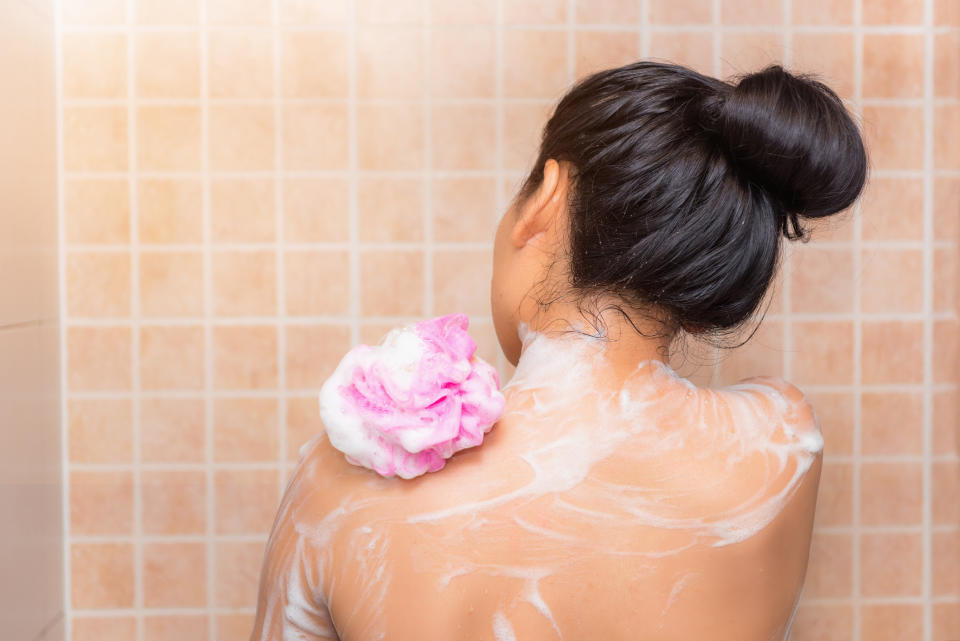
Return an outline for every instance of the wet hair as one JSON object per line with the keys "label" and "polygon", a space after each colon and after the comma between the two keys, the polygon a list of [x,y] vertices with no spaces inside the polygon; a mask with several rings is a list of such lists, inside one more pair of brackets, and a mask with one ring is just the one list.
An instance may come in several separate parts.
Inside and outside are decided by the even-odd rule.
{"label": "wet hair", "polygon": [[837,94],[813,74],[793,74],[776,64],[723,81],[672,63],[643,60],[583,77],[561,98],[543,130],[538,158],[513,200],[521,203],[541,185],[547,159],[570,162],[571,180],[567,204],[570,221],[568,245],[569,284],[577,294],[613,294],[617,310],[655,308],[666,311],[669,327],[717,337],[738,331],[757,311],[779,266],[782,238],[807,242],[810,236],[801,219],[819,219],[843,211],[857,200],[865,184],[868,160],[858,127]]}

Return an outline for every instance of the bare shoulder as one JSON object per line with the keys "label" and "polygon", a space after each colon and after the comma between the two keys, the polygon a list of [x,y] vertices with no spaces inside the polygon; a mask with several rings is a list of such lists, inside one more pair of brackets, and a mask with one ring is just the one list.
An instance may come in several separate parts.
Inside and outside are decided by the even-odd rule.
{"label": "bare shoulder", "polygon": [[746,377],[726,389],[756,389],[756,385],[771,390],[770,395],[778,401],[775,405],[776,410],[782,414],[785,421],[799,432],[820,432],[820,422],[814,407],[808,395],[796,385],[779,376],[767,375]]}

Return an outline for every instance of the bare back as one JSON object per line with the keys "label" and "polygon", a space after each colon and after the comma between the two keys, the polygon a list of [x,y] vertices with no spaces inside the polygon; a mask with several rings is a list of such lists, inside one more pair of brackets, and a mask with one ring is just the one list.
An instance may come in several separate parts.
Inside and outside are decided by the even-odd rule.
{"label": "bare back", "polygon": [[527,348],[536,350],[505,389],[508,410],[480,447],[456,454],[442,471],[410,480],[384,479],[347,463],[322,435],[306,446],[275,523],[263,573],[255,639],[316,639],[423,641],[458,639],[521,641],[609,639],[771,641],[785,638],[805,574],[823,443],[813,410],[798,389],[777,378],[756,377],[722,389],[699,389],[660,361],[644,361],[627,380],[612,386],[596,369],[588,343],[540,339]]}

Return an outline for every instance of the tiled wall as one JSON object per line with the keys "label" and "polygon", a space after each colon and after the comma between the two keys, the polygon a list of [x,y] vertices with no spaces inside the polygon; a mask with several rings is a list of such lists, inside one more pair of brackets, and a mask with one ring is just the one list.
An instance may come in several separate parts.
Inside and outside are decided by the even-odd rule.
{"label": "tiled wall", "polygon": [[797,616],[794,640],[933,641],[960,637],[960,545],[958,533],[957,250],[960,230],[960,8],[956,1],[810,0],[593,0],[63,0],[61,22],[62,166],[69,476],[68,589],[73,640],[242,639],[248,633],[261,554],[277,499],[299,445],[317,429],[314,394],[335,361],[355,341],[372,341],[397,322],[458,310],[470,313],[483,355],[500,363],[487,309],[492,229],[531,157],[545,114],[571,80],[590,70],[646,57],[674,60],[722,77],[778,60],[794,70],[818,70],[862,118],[875,169],[863,204],[819,229],[812,244],[792,248],[766,321],[751,343],[712,368],[676,365],[699,382],[726,382],[752,374],[783,374],[814,396],[828,443],[805,602]]}
{"label": "tiled wall", "polygon": [[61,479],[61,373],[58,366],[61,328],[57,300],[57,110],[55,88],[55,39],[52,0],[9,0],[0,3],[0,76],[3,80],[3,99],[0,103],[0,334],[0,632],[1,638],[37,641],[60,641],[64,638],[63,581],[63,509]]}

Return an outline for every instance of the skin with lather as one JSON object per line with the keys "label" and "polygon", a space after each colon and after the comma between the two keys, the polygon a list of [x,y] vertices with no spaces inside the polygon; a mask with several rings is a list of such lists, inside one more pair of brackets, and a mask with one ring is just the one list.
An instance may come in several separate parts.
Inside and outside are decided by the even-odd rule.
{"label": "skin with lather", "polygon": [[570,175],[567,163],[548,160],[538,191],[506,212],[496,232],[491,303],[498,340],[516,371],[502,389],[506,409],[479,446],[456,452],[442,469],[409,479],[387,478],[348,462],[322,432],[305,444],[277,514],[264,559],[253,640],[435,641],[590,641],[783,641],[788,633],[804,584],[824,443],[815,411],[801,390],[777,376],[755,376],[721,388],[698,387],[668,365],[669,335],[657,335],[652,315],[629,319],[619,312],[600,312],[602,332],[586,321],[580,305],[560,299],[544,307],[533,294],[552,279],[562,279]]}

